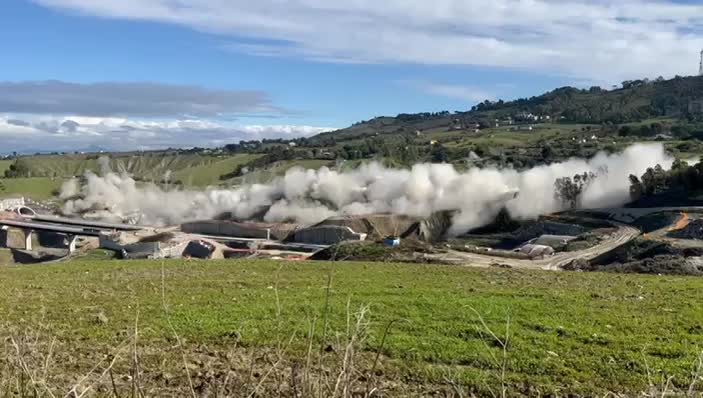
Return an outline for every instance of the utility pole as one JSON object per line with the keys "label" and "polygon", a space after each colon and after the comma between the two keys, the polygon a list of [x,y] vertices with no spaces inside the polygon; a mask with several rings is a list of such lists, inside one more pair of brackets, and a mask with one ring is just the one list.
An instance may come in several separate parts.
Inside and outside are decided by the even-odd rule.
{"label": "utility pole", "polygon": [[701,56],[699,68],[699,76],[703,76],[703,49],[701,52]]}

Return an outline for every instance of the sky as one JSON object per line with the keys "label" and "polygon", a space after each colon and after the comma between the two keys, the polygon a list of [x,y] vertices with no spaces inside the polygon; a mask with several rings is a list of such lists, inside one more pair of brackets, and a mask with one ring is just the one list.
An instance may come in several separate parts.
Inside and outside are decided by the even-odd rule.
{"label": "sky", "polygon": [[219,146],[241,140],[308,136],[379,116],[418,112],[463,111],[480,101],[534,96],[561,86],[587,87],[597,85],[608,88],[624,80],[696,74],[703,41],[703,0],[432,0],[2,0],[0,30],[0,153],[12,152],[122,150]]}

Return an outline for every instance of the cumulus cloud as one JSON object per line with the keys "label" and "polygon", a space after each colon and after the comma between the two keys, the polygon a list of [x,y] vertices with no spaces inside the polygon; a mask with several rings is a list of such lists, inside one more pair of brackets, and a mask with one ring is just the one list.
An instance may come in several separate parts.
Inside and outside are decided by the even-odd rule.
{"label": "cumulus cloud", "polygon": [[214,90],[194,86],[153,83],[73,83],[58,81],[35,81],[31,82],[0,82],[0,138],[3,152],[17,151],[22,152],[49,151],[162,149],[170,147],[214,147],[244,140],[272,138],[294,138],[312,135],[334,129],[327,127],[288,125],[240,125],[225,121],[231,115],[251,117],[286,114],[286,110],[272,105],[266,93],[254,91]]}
{"label": "cumulus cloud", "polygon": [[105,150],[113,151],[141,149],[145,150],[175,147],[215,147],[244,140],[259,140],[269,138],[284,138],[289,139],[308,136],[335,129],[328,127],[301,126],[291,125],[273,125],[269,126],[222,124],[212,121],[191,119],[170,121],[138,120],[123,118],[107,118],[72,116],[61,117],[25,115],[23,119],[0,115],[0,137],[3,152],[17,151],[22,152],[48,151]]}
{"label": "cumulus cloud", "polygon": [[196,86],[135,82],[117,82],[75,83],[51,80],[46,81],[0,82],[0,113],[50,114],[79,114],[84,116],[107,117],[177,117],[187,115],[201,117],[206,117],[247,112],[279,112],[283,110],[272,105],[267,94],[259,91],[214,90]]}
{"label": "cumulus cloud", "polygon": [[420,81],[398,81],[399,84],[411,87],[434,96],[444,97],[457,99],[469,102],[481,102],[485,100],[493,100],[497,97],[495,94],[483,88],[472,86]]}
{"label": "cumulus cloud", "polygon": [[103,17],[159,21],[233,37],[231,48],[263,56],[291,56],[326,62],[408,63],[462,65],[483,65],[522,68],[566,75],[588,80],[615,82],[635,76],[667,76],[695,74],[698,53],[703,44],[703,7],[697,4],[659,0],[434,0],[391,0],[380,2],[373,0],[260,0],[255,2],[244,0],[192,0],[186,8],[179,2],[159,0],[126,1],[116,0],[34,0],[42,5]]}

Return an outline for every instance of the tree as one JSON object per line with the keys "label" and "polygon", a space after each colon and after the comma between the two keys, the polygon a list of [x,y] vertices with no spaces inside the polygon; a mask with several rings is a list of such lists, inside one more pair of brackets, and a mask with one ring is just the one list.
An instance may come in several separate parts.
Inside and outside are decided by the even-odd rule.
{"label": "tree", "polygon": [[643,136],[646,137],[654,135],[651,127],[646,125],[642,125],[639,129],[638,134],[639,136]]}
{"label": "tree", "polygon": [[541,150],[541,155],[543,159],[543,160],[548,161],[552,159],[554,155],[554,151],[550,145],[544,145]]}
{"label": "tree", "polygon": [[406,147],[405,148],[401,155],[401,160],[406,164],[411,165],[417,162],[419,155],[417,149],[414,145],[410,145]]}
{"label": "tree", "polygon": [[658,123],[655,123],[651,124],[651,134],[655,136],[663,133],[663,128],[662,124]]}
{"label": "tree", "polygon": [[621,126],[618,132],[618,134],[619,136],[624,137],[632,135],[633,131],[632,127],[628,125],[623,125],[625,126]]}
{"label": "tree", "polygon": [[577,174],[573,177],[563,177],[556,180],[554,185],[555,189],[554,194],[557,201],[561,202],[562,206],[569,209],[575,209],[581,207],[582,194],[598,176],[592,172],[585,172],[582,174]]}
{"label": "tree", "polygon": [[478,143],[474,148],[474,153],[480,157],[484,157],[489,155],[490,153],[489,149],[487,145],[483,143]]}
{"label": "tree", "polygon": [[648,168],[641,178],[644,196],[651,196],[665,191],[668,189],[667,178],[667,172],[663,169],[661,165],[657,164],[654,168]]}
{"label": "tree", "polygon": [[432,148],[431,155],[431,159],[433,163],[445,163],[449,161],[449,158],[448,153],[445,147],[440,144],[441,145],[436,145]]}
{"label": "tree", "polygon": [[15,161],[6,171],[5,169],[4,176],[8,178],[31,177],[31,171],[29,167],[25,162],[18,158]]}
{"label": "tree", "polygon": [[643,196],[644,190],[643,184],[640,181],[638,177],[634,175],[630,175],[629,178],[630,182],[630,186],[629,190],[631,201],[635,201],[639,199]]}

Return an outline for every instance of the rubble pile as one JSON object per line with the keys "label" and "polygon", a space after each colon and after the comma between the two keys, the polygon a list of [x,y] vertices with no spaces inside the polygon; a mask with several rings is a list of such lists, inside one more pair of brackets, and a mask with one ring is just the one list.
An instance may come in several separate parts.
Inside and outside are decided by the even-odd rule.
{"label": "rubble pile", "polygon": [[681,229],[669,232],[668,235],[670,237],[680,239],[703,239],[703,220],[693,220],[685,227]]}

